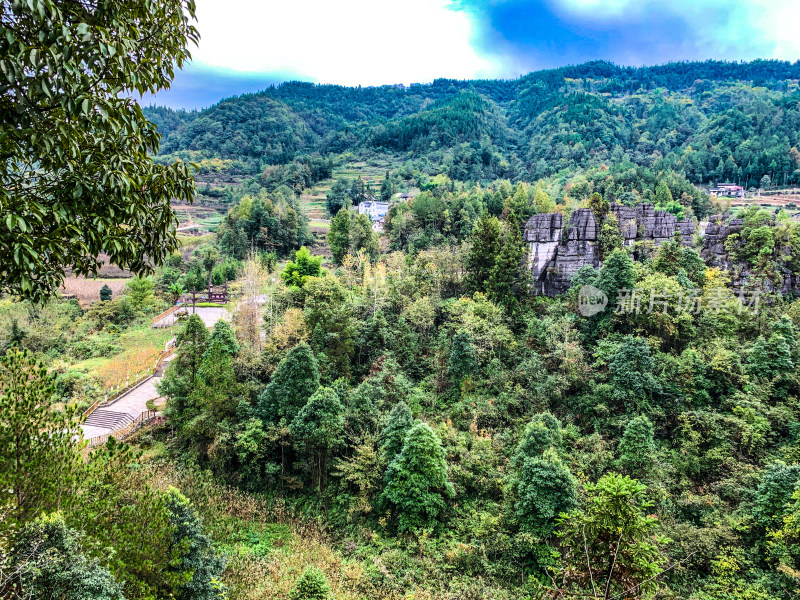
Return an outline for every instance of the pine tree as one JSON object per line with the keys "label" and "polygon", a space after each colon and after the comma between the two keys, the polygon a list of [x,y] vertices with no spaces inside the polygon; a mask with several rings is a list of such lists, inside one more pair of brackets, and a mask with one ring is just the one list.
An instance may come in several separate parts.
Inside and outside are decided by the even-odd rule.
{"label": "pine tree", "polygon": [[381,498],[391,507],[400,533],[404,532],[434,527],[441,522],[441,518],[447,507],[446,500],[453,497],[455,493],[453,486],[447,479],[447,468],[444,450],[436,433],[426,423],[419,423],[408,432],[402,450],[389,465],[385,477],[386,484]]}
{"label": "pine tree", "polygon": [[333,260],[335,264],[341,265],[342,261],[349,251],[350,243],[350,224],[351,216],[349,210],[341,210],[331,220],[329,232],[327,237]]}
{"label": "pine tree", "polygon": [[488,286],[489,296],[492,301],[505,307],[511,312],[517,303],[514,294],[514,284],[519,278],[524,250],[515,212],[511,212],[507,218],[499,252],[490,271]]}
{"label": "pine tree", "polygon": [[99,293],[100,301],[103,302],[108,301],[112,299],[113,292],[111,288],[106,284],[104,284]]}
{"label": "pine tree", "polygon": [[534,209],[537,214],[554,212],[556,208],[556,204],[547,193],[541,187],[537,187],[534,198]]}
{"label": "pine tree", "polygon": [[166,506],[169,516],[169,521],[173,528],[172,534],[174,546],[180,549],[179,559],[170,563],[168,569],[179,575],[185,582],[180,587],[179,599],[184,600],[211,600],[218,597],[222,589],[218,581],[224,568],[224,562],[214,551],[209,537],[203,532],[202,525],[189,500],[174,488],[170,488],[166,496]]}
{"label": "pine tree", "polygon": [[146,277],[136,276],[128,281],[126,285],[126,295],[129,299],[132,307],[136,310],[143,310],[150,307],[154,298],[154,285],[152,277]]}
{"label": "pine tree", "polygon": [[654,361],[647,342],[642,338],[630,336],[626,336],[619,343],[608,359],[608,366],[610,377],[610,381],[613,386],[613,397],[621,403],[627,409],[640,412],[649,407],[651,399],[661,390],[659,384],[653,375]]}
{"label": "pine tree", "polygon": [[655,458],[656,449],[653,437],[653,424],[644,416],[639,416],[628,421],[618,447],[620,466],[628,472],[632,477],[641,478],[647,477],[652,471]]}
{"label": "pine tree", "polygon": [[177,348],[177,353],[176,358],[172,361],[179,370],[188,370],[190,382],[193,382],[195,378],[204,354],[208,346],[209,334],[208,330],[202,320],[198,315],[194,314],[188,317],[186,324],[176,338]]}
{"label": "pine tree", "polygon": [[47,373],[45,367],[26,350],[11,348],[0,360],[0,466],[0,506],[8,506],[11,512],[0,523],[0,531],[23,524],[44,512],[57,510],[69,504],[72,499],[70,491],[83,467],[76,440],[81,437],[73,409],[55,410],[52,405],[54,390],[54,376]]}
{"label": "pine tree", "polygon": [[776,461],[765,468],[761,477],[761,482],[756,490],[752,514],[758,524],[763,530],[780,527],[781,521],[794,492],[800,483],[800,465],[788,465],[782,461]]}
{"label": "pine tree", "polygon": [[335,217],[345,205],[347,184],[341,179],[337,179],[331,187],[326,196],[326,207],[331,217]]}
{"label": "pine tree", "polygon": [[448,359],[448,375],[453,386],[458,388],[463,380],[473,374],[477,366],[477,361],[472,336],[466,330],[460,330],[454,335]]}
{"label": "pine tree", "polygon": [[466,262],[466,286],[472,292],[485,291],[500,250],[501,242],[501,235],[500,224],[497,218],[484,212],[474,225],[471,237],[471,247]]}
{"label": "pine tree", "polygon": [[328,454],[343,442],[344,420],[345,409],[340,400],[338,395],[333,389],[326,387],[320,387],[314,393],[292,421],[290,426],[290,430],[298,445],[314,456],[312,472],[316,472],[315,482],[320,497],[323,491],[326,469],[326,462]]}
{"label": "pine tree", "polygon": [[609,213],[610,207],[609,202],[604,199],[600,193],[595,192],[591,194],[588,203],[589,207],[593,212],[598,223],[603,223]]}
{"label": "pine tree", "polygon": [[668,186],[664,180],[661,180],[657,186],[655,192],[655,205],[659,208],[665,208],[673,202],[673,196]]}
{"label": "pine tree", "polygon": [[389,173],[388,170],[381,184],[380,191],[380,197],[382,201],[389,201],[394,193],[394,188]]}
{"label": "pine tree", "polygon": [[379,241],[377,233],[372,228],[372,222],[366,214],[359,214],[353,216],[350,223],[349,238],[349,248],[351,253],[355,254],[362,251],[372,260],[376,260],[380,251]]}
{"label": "pine tree", "polygon": [[182,329],[176,337],[177,347],[175,358],[171,360],[163,377],[156,386],[159,393],[168,399],[165,412],[168,419],[176,426],[180,428],[184,425],[188,417],[187,412],[189,404],[189,397],[195,389],[199,371],[208,347],[209,334],[208,330],[200,317],[195,314],[189,317]]}
{"label": "pine tree", "polygon": [[380,437],[381,456],[387,465],[401,452],[407,434],[414,424],[414,419],[410,409],[403,400],[394,405],[390,412],[385,426]]}
{"label": "pine tree", "polygon": [[681,265],[681,261],[683,254],[681,246],[675,240],[666,240],[658,248],[652,262],[654,269],[664,274],[672,276],[676,274]]}
{"label": "pine tree", "polygon": [[309,566],[304,571],[289,594],[288,600],[328,600],[330,597],[330,588],[323,572],[315,566]]}
{"label": "pine tree", "polygon": [[600,271],[599,284],[600,289],[608,296],[609,306],[613,309],[615,308],[619,291],[623,289],[633,290],[635,279],[634,264],[632,258],[626,250],[622,249],[613,250],[606,259]]}
{"label": "pine tree", "polygon": [[601,261],[614,250],[623,248],[623,238],[619,226],[618,220],[614,214],[609,214],[602,223],[598,238],[598,249]]}
{"label": "pine tree", "polygon": [[319,374],[317,362],[308,344],[302,342],[291,350],[279,364],[270,382],[258,398],[258,413],[265,422],[277,424],[283,418],[289,424],[319,386]]}
{"label": "pine tree", "polygon": [[223,319],[219,319],[215,325],[212,333],[210,337],[206,353],[208,353],[214,350],[218,350],[229,356],[233,356],[237,354],[239,350],[239,345],[236,339],[231,325]]}
{"label": "pine tree", "polygon": [[747,360],[749,371],[753,376],[765,379],[771,379],[788,372],[794,367],[791,355],[791,347],[784,336],[777,333],[772,333],[767,341],[762,335],[756,341],[751,348]]}
{"label": "pine tree", "polygon": [[527,458],[539,458],[549,449],[560,451],[562,447],[562,434],[560,421],[548,411],[534,416],[526,428],[512,458],[512,465],[519,469]]}

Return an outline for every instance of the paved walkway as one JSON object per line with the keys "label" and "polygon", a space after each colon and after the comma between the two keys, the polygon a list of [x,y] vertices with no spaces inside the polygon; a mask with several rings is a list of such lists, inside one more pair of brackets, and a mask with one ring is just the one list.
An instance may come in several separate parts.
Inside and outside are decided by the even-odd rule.
{"label": "paved walkway", "polygon": [[84,438],[87,439],[108,434],[123,427],[146,411],[148,401],[161,398],[156,389],[156,385],[161,379],[167,364],[174,356],[174,354],[164,359],[158,373],[111,402],[96,409],[82,426]]}
{"label": "paved walkway", "polygon": [[[228,310],[223,307],[195,307],[196,313],[207,327],[211,328],[218,320],[223,319],[229,321],[231,320],[231,316]],[[170,327],[179,322],[174,312],[152,324],[152,327],[157,328]],[[189,306],[184,307],[191,316],[192,308],[190,304]]]}

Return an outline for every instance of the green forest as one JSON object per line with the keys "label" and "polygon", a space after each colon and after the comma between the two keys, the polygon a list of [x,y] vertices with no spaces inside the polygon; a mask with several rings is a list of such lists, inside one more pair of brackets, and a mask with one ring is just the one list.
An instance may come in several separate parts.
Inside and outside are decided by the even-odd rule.
{"label": "green forest", "polygon": [[504,179],[533,181],[565,171],[623,162],[660,171],[675,171],[697,184],[713,181],[734,181],[746,187],[757,186],[764,175],[779,184],[797,183],[800,173],[800,155],[797,151],[800,118],[799,64],[779,61],[674,63],[635,69],[599,61],[533,73],[514,80],[437,80],[430,84],[360,88],[290,82],[256,93],[230,98],[201,111],[179,111],[156,107],[145,108],[145,115],[157,125],[162,136],[160,152],[163,161],[177,157],[198,162],[222,159],[233,169],[255,175],[269,165],[289,163],[301,156],[318,153],[324,156],[352,153],[364,157],[386,155],[413,160],[421,170],[434,170],[461,182]]}
{"label": "green forest", "polygon": [[[3,2],[0,71],[0,150],[7,154],[0,189],[0,597],[12,599],[105,600],[561,600],[594,599],[787,600],[800,596],[800,306],[795,286],[782,294],[774,282],[800,279],[800,223],[789,209],[736,206],[737,229],[724,240],[725,266],[704,262],[701,222],[731,218],[730,201],[710,197],[706,186],[728,180],[753,191],[796,185],[800,176],[800,63],[707,61],[634,68],[597,62],[532,73],[514,80],[438,81],[429,84],[359,88],[291,82],[220,102],[200,112],[141,106],[128,96],[165,89],[198,38],[193,1],[101,3],[91,12],[80,2],[31,0]],[[598,223],[598,265],[580,268],[566,292],[553,298],[534,294],[525,224],[532,215],[555,212],[567,218],[581,208]],[[88,420],[115,392],[136,390],[140,368],[154,375],[154,397],[145,399],[149,419],[96,443],[85,440]],[[695,237],[626,245],[611,204],[638,207],[645,202],[697,225]],[[221,211],[213,227],[202,235],[179,235],[177,213],[193,202]],[[70,283],[90,284],[100,271],[101,254],[121,272],[85,297],[65,293]],[[373,196],[391,202],[382,229],[352,207]],[[589,315],[580,309],[584,285],[605,295],[609,308]],[[627,303],[631,289],[644,296],[640,308]],[[742,302],[742,291],[758,294],[758,302]],[[226,290],[218,303],[209,286]],[[311,201],[324,216],[309,217]],[[732,285],[745,272],[745,290]]]}

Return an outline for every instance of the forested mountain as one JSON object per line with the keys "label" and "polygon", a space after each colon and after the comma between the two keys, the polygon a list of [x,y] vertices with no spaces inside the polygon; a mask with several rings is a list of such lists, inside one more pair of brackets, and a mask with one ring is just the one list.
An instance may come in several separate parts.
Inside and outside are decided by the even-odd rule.
{"label": "forested mountain", "polygon": [[629,160],[638,165],[685,174],[694,183],[728,179],[754,186],[766,174],[775,182],[792,183],[800,178],[800,153],[793,151],[800,135],[800,64],[779,61],[674,63],[634,69],[597,61],[580,65],[535,72],[515,80],[439,80],[423,85],[359,88],[292,82],[226,100],[197,113],[152,107],[145,111],[162,133],[161,155],[206,158],[238,159],[249,172],[258,172],[268,165],[286,163],[303,154],[375,153],[422,158],[457,180],[536,179],[561,171]]}

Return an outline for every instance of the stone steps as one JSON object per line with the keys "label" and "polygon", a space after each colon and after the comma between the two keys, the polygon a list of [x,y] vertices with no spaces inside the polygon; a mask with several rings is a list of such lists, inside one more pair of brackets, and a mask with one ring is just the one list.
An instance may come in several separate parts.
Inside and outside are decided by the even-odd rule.
{"label": "stone steps", "polygon": [[85,422],[86,425],[115,430],[120,429],[133,422],[133,418],[129,415],[125,413],[104,409],[97,409],[89,415]]}

